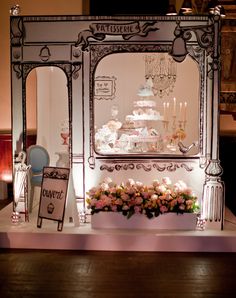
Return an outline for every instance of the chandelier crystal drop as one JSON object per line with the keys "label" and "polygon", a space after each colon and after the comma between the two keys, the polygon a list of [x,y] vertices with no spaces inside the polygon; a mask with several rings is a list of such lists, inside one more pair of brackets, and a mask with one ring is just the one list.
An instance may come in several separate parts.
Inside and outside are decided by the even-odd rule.
{"label": "chandelier crystal drop", "polygon": [[155,54],[149,55],[145,55],[145,77],[148,81],[151,77],[153,85],[152,88],[154,95],[157,95],[162,98],[165,95],[169,95],[169,93],[173,91],[174,85],[176,81],[176,74],[177,70],[176,63],[170,55],[170,57],[166,57],[164,53],[158,53],[156,56]]}

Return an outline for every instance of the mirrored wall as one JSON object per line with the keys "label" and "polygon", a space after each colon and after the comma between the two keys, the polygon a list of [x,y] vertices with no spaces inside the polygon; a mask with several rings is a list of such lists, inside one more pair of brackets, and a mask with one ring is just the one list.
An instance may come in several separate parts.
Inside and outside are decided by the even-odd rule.
{"label": "mirrored wall", "polygon": [[30,136],[35,135],[35,143],[44,147],[49,152],[51,165],[55,166],[61,154],[66,153],[68,154],[69,136],[69,129],[68,98],[67,78],[63,70],[58,67],[47,66],[43,67],[38,67],[33,69],[29,74],[26,81],[26,126],[27,140],[31,139]]}
{"label": "mirrored wall", "polygon": [[[104,57],[97,66],[94,78],[94,87],[95,149],[98,154],[179,154],[186,153],[190,155],[198,154],[200,102],[200,75],[197,63],[189,56],[181,63],[176,63],[168,53],[116,53]],[[184,151],[185,147],[193,146],[188,151]]]}

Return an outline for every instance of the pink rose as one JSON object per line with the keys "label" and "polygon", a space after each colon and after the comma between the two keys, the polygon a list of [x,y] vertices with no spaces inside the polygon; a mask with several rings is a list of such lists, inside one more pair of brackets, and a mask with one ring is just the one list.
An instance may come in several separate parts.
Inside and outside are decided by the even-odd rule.
{"label": "pink rose", "polygon": [[121,194],[121,199],[124,201],[128,201],[130,197],[128,194],[124,193]]}
{"label": "pink rose", "polygon": [[163,213],[168,212],[168,208],[165,206],[161,206],[160,208],[160,212]]}
{"label": "pink rose", "polygon": [[126,182],[126,186],[131,187],[135,185],[135,181],[132,179],[128,179],[127,184]]}
{"label": "pink rose", "polygon": [[117,206],[113,205],[111,208],[111,209],[113,212],[117,212]]}
{"label": "pink rose", "polygon": [[109,190],[109,185],[107,183],[103,182],[101,185],[101,189],[102,191],[106,191]]}
{"label": "pink rose", "polygon": [[160,185],[160,184],[159,180],[154,180],[153,182],[153,186],[156,187]]}
{"label": "pink rose", "polygon": [[142,204],[143,200],[142,197],[138,196],[140,197],[136,197],[135,200],[135,204],[139,205]]}
{"label": "pink rose", "polygon": [[166,185],[171,185],[172,182],[171,181],[169,177],[163,177],[162,179],[162,183]]}
{"label": "pink rose", "polygon": [[135,206],[134,209],[135,213],[138,214],[136,213],[141,213],[141,208],[139,206]]}
{"label": "pink rose", "polygon": [[179,206],[180,211],[181,210],[185,210],[185,206],[186,205],[182,204],[180,205]]}
{"label": "pink rose", "polygon": [[138,181],[134,184],[139,188],[142,188],[143,187],[143,183]]}
{"label": "pink rose", "polygon": [[129,206],[125,205],[122,207],[122,210],[128,210],[129,208]]}

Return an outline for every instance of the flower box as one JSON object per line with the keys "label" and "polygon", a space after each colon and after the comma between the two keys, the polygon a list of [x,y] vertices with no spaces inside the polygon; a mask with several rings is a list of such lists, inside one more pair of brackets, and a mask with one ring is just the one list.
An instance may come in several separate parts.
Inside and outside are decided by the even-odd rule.
{"label": "flower box", "polygon": [[142,229],[146,230],[155,229],[181,230],[195,230],[197,221],[197,213],[188,213],[178,214],[170,212],[162,214],[156,217],[149,219],[145,215],[141,214],[136,214],[132,215],[129,219],[121,213],[117,212],[99,212],[91,215],[91,227],[94,229]]}

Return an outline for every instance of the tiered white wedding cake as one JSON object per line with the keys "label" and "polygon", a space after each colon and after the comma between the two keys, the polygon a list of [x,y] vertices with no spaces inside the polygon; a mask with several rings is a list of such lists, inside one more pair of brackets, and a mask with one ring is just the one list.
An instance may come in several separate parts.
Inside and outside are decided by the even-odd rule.
{"label": "tiered white wedding cake", "polygon": [[[156,103],[154,99],[154,94],[153,94],[151,81],[147,80],[146,84],[139,89],[138,94],[139,99],[134,101],[133,104],[134,108],[131,114],[125,115],[125,120],[122,124],[117,118],[118,110],[116,110],[116,115],[99,129],[97,131],[95,135],[96,148],[99,152],[108,154],[117,153],[122,153],[153,152],[158,152],[162,150],[162,139],[158,128],[157,121],[161,121],[164,119],[156,109]],[[114,113],[114,108],[111,109]]]}
{"label": "tiered white wedding cake", "polygon": [[154,96],[152,89],[151,84],[147,81],[146,85],[140,88],[138,95],[140,99],[134,102],[134,109],[132,114],[126,116],[125,121],[122,125],[118,132],[119,138],[117,144],[128,143],[126,149],[130,152],[143,152],[158,151],[159,149],[160,133],[157,131],[155,123],[159,121],[164,119],[156,109],[156,102],[152,99]]}

